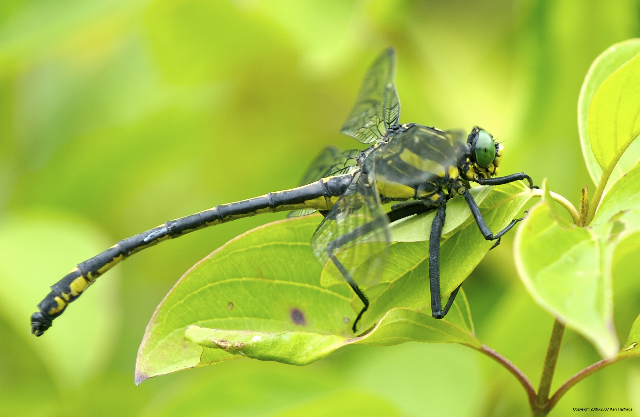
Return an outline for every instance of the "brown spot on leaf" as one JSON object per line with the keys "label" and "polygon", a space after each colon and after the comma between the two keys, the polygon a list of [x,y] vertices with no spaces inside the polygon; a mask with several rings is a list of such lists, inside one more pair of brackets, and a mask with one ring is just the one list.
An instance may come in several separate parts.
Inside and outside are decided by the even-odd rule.
{"label": "brown spot on leaf", "polygon": [[229,302],[228,305],[228,310],[233,310],[234,306],[233,302]]}
{"label": "brown spot on leaf", "polygon": [[305,326],[306,326],[306,319],[303,313],[300,309],[294,308],[290,310],[290,316],[292,320],[296,325]]}
{"label": "brown spot on leaf", "polygon": [[344,317],[343,320],[344,323],[347,324],[350,322],[350,318],[348,317]]}
{"label": "brown spot on leaf", "polygon": [[231,345],[231,344],[229,341],[225,340],[220,340],[212,339],[211,341],[215,344],[220,348],[226,351],[228,351]]}

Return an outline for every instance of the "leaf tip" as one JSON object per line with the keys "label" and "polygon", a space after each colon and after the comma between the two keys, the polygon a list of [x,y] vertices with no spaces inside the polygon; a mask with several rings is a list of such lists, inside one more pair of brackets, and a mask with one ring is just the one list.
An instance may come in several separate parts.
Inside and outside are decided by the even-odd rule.
{"label": "leaf tip", "polygon": [[138,370],[136,370],[134,378],[134,382],[136,386],[137,386],[149,377],[150,376]]}

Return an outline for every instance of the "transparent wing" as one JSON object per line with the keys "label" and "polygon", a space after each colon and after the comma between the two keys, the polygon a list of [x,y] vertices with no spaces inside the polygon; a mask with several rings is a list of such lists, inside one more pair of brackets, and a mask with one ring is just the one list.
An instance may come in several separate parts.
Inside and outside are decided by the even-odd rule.
{"label": "transparent wing", "polygon": [[400,104],[394,81],[395,77],[395,52],[394,48],[388,48],[378,57],[366,74],[355,105],[348,117],[340,132],[352,137],[361,142],[367,144],[372,143],[383,137],[390,126],[397,124],[400,116]]}
{"label": "transparent wing", "polygon": [[[311,164],[309,168],[300,181],[299,185],[306,185],[326,177],[346,173],[356,162],[356,157],[361,150],[354,149],[343,151],[334,146],[326,146],[320,153]],[[306,216],[315,213],[317,209],[301,209],[290,212],[286,218]]]}
{"label": "transparent wing", "polygon": [[318,210],[316,209],[309,208],[305,209],[300,209],[289,212],[286,217],[287,218],[301,217],[313,214],[317,212]]}
{"label": "transparent wing", "polygon": [[354,149],[343,151],[334,146],[326,146],[314,160],[307,171],[302,178],[299,185],[304,185],[309,184],[322,178],[334,175],[338,175],[356,163],[356,157],[361,150]]}
{"label": "transparent wing", "polygon": [[[354,177],[351,184],[346,192],[333,207],[315,232],[311,242],[312,251],[322,265],[329,265],[323,274],[329,274],[328,281],[351,279],[360,286],[370,286],[378,282],[383,270],[387,255],[390,237],[387,217],[382,209],[376,185],[374,176],[358,172]],[[342,267],[329,258],[330,251]],[[322,281],[327,282],[324,275]]]}
{"label": "transparent wing", "polygon": [[442,131],[438,129],[418,125],[414,125],[408,129],[400,132],[393,136],[388,143],[381,146],[370,155],[365,162],[368,172],[375,172],[378,182],[385,182],[391,185],[397,183],[414,187],[443,177],[447,174],[451,175],[456,172],[458,159],[464,151],[465,141],[465,134],[460,131]]}

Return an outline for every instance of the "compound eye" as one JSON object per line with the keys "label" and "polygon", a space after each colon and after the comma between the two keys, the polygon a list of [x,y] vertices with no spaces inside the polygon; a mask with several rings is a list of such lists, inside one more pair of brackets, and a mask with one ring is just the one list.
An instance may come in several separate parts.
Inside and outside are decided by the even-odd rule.
{"label": "compound eye", "polygon": [[476,163],[481,167],[486,167],[490,165],[494,160],[495,156],[495,144],[490,134],[484,130],[479,130],[477,139],[475,145],[475,150],[474,148]]}

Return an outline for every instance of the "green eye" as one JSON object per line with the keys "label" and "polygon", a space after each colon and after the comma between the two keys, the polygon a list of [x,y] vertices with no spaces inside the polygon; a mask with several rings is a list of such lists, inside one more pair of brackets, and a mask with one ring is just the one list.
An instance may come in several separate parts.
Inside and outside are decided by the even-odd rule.
{"label": "green eye", "polygon": [[494,160],[495,156],[495,144],[492,138],[489,133],[484,130],[480,130],[478,133],[478,137],[475,144],[475,150],[474,148],[476,163],[481,167],[486,167],[491,164]]}

